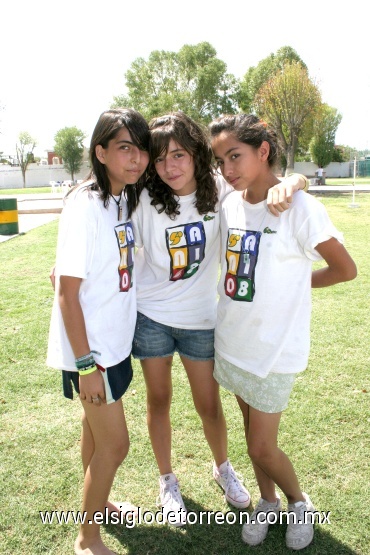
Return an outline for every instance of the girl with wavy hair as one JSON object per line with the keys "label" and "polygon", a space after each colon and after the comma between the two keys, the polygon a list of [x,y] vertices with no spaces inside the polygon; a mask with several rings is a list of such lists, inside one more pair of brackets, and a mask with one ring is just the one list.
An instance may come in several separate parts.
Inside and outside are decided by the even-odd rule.
{"label": "girl with wavy hair", "polygon": [[[227,431],[217,383],[213,377],[214,357],[214,331],[216,319],[218,268],[220,259],[220,244],[218,202],[231,188],[220,176],[216,182],[212,161],[212,153],[206,132],[198,124],[181,112],[174,112],[150,121],[150,178],[141,194],[139,205],[132,217],[136,244],[139,248],[136,255],[137,275],[137,296],[138,314],[132,353],[135,358],[140,359],[147,388],[147,420],[151,442],[160,473],[160,501],[165,519],[171,524],[180,526],[186,523],[186,511],[177,480],[171,465],[171,433],[170,410],[172,394],[171,372],[174,353],[178,353],[187,374],[195,407],[201,419],[205,436],[214,458],[213,476],[224,491],[226,500],[238,509],[248,507],[250,500],[249,493],[237,476],[227,457]],[[295,176],[273,191],[279,212],[288,206],[278,200],[279,195],[291,201],[291,191],[305,185],[304,180]]]}

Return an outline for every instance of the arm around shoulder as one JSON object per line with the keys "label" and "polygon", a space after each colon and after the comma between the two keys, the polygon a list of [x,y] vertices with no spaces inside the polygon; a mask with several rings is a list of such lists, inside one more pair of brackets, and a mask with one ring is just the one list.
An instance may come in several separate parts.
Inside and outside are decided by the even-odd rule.
{"label": "arm around shoulder", "polygon": [[283,212],[288,209],[293,199],[294,193],[300,190],[307,190],[308,186],[308,179],[303,175],[294,173],[285,178],[279,183],[269,189],[267,199],[267,204],[270,211],[274,216],[279,216],[279,213]]}

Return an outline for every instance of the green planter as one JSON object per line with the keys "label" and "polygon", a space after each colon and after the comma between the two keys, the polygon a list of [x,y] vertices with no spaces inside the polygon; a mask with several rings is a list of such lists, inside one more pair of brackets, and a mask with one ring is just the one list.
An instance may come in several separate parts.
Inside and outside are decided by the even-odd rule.
{"label": "green planter", "polygon": [[0,199],[0,235],[14,235],[19,233],[17,199],[11,199],[7,198],[5,199]]}

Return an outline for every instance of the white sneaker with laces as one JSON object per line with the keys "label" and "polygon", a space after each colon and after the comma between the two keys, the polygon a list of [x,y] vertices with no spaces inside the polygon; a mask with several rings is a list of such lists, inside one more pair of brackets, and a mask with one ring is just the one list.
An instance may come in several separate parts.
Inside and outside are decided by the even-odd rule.
{"label": "white sneaker with laces", "polygon": [[177,527],[185,525],[187,512],[181,495],[177,478],[173,473],[168,473],[170,474],[161,475],[159,480],[160,486],[160,494],[157,500],[157,505],[163,507],[163,517],[165,521],[172,525]]}
{"label": "white sneaker with laces", "polygon": [[225,500],[236,508],[245,508],[249,506],[250,502],[250,494],[241,482],[241,478],[238,477],[230,462],[226,460],[226,462],[217,467],[215,463],[213,465],[213,477],[225,493]]}
{"label": "white sneaker with laces", "polygon": [[312,541],[314,533],[313,527],[315,515],[310,513],[314,513],[315,509],[309,497],[306,493],[302,493],[305,499],[305,503],[301,501],[293,504],[288,504],[288,511],[294,513],[295,513],[295,523],[293,515],[289,517],[286,535],[286,543],[287,547],[297,551],[308,546]]}
{"label": "white sneaker with laces", "polygon": [[244,524],[242,530],[242,540],[247,544],[251,546],[256,546],[263,542],[267,534],[270,520],[267,515],[272,512],[278,515],[281,510],[281,501],[278,495],[275,503],[271,503],[261,498],[260,499],[256,507],[250,516],[249,521]]}

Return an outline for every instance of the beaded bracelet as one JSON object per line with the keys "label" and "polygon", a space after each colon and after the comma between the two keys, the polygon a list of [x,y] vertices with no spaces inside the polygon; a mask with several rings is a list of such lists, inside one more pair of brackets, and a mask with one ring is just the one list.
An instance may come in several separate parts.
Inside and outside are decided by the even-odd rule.
{"label": "beaded bracelet", "polygon": [[91,352],[87,355],[83,355],[85,356],[75,359],[75,363],[78,370],[88,368],[94,365],[95,365],[95,360]]}
{"label": "beaded bracelet", "polygon": [[95,365],[88,368],[80,370],[78,370],[79,375],[81,376],[85,376],[90,374],[99,369]]}

